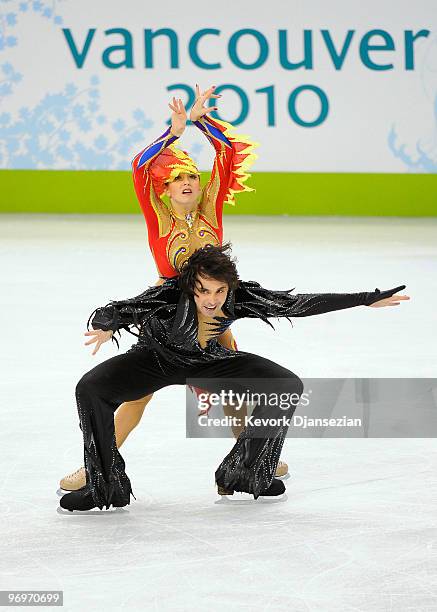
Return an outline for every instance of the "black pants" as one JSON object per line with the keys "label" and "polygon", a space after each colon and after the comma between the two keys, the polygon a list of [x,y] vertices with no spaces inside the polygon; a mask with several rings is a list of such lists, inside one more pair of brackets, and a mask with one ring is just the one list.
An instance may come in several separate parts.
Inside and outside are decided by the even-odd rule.
{"label": "black pants", "polygon": [[[265,358],[249,353],[234,353],[232,357],[216,360],[193,367],[171,367],[172,375],[164,374],[162,370],[162,359],[153,351],[135,350],[112,358],[98,365],[83,376],[75,388],[79,417],[84,439],[84,449],[87,484],[91,489],[95,504],[101,508],[110,503],[114,495],[128,503],[131,491],[130,481],[125,472],[125,463],[116,446],[113,414],[121,403],[138,399],[169,385],[185,385],[187,378],[202,379],[201,387],[208,391],[232,390],[236,391],[247,390],[258,393],[271,392],[301,396],[303,389],[302,381],[289,370]],[[248,425],[239,437],[231,451],[216,470],[216,480],[228,488],[253,493],[255,497],[272,483],[287,429],[287,424],[262,426]],[[269,405],[261,400],[253,412],[253,418],[288,419],[292,416],[295,406],[285,410],[281,407]]]}

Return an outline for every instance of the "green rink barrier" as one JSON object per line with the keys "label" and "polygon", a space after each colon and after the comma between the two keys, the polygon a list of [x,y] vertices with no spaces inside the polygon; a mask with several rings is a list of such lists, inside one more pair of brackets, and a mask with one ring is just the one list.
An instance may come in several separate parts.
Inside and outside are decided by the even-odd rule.
{"label": "green rink barrier", "polygon": [[[248,183],[257,192],[237,194],[235,207],[225,205],[225,214],[250,215],[336,215],[361,216],[437,216],[437,174],[316,173],[283,173],[259,172],[253,174]],[[41,170],[0,170],[0,213],[90,213],[131,214],[140,212],[129,171],[63,171]],[[209,179],[206,172],[202,177],[202,185]]]}

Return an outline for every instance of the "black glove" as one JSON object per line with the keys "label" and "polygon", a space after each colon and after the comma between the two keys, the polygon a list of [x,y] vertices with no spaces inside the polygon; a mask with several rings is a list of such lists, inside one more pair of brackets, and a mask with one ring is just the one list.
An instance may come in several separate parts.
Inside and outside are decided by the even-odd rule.
{"label": "black glove", "polygon": [[369,292],[365,294],[365,298],[364,305],[369,306],[376,302],[392,296],[398,292],[406,288],[406,284],[392,289],[381,292],[377,287],[374,292]]}
{"label": "black glove", "polygon": [[105,331],[113,330],[114,332],[118,330],[119,316],[118,311],[114,309],[111,305],[109,305],[103,308],[99,308],[94,311],[89,318],[87,327],[89,328],[90,321],[93,329],[99,329]]}

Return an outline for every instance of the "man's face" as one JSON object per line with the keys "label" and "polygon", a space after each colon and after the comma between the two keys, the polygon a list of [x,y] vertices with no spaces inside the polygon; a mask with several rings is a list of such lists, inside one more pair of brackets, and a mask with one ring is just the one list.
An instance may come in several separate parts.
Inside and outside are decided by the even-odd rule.
{"label": "man's face", "polygon": [[166,184],[166,195],[171,198],[172,202],[187,206],[192,206],[196,204],[201,193],[200,180],[199,176],[196,174],[181,173],[172,181]]}
{"label": "man's face", "polygon": [[228,284],[224,281],[217,280],[209,277],[197,276],[194,297],[194,299],[198,313],[199,313],[205,316],[213,317],[218,315],[227,297],[228,289]]}

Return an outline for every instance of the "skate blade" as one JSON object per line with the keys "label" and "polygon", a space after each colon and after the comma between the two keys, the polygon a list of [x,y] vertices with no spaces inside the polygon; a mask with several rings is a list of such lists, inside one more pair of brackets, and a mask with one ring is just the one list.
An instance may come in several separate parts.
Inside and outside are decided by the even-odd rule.
{"label": "skate blade", "polygon": [[256,501],[252,494],[244,493],[234,492],[234,496],[224,495],[214,502],[216,505],[231,504],[241,505],[254,504],[267,504],[282,503],[287,501],[288,497],[286,492],[280,495],[276,496],[260,496]]}
{"label": "skate blade", "polygon": [[96,515],[101,515],[101,516],[115,513],[120,514],[128,512],[128,510],[124,507],[112,507],[112,506],[108,509],[104,508],[101,510],[98,508],[94,508],[90,510],[83,511],[79,510],[68,510],[63,508],[59,506],[57,509],[57,513],[62,515],[71,516]]}

